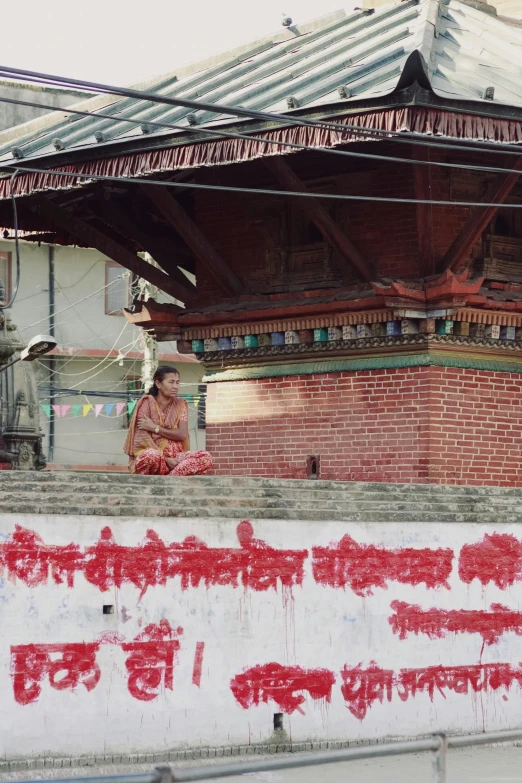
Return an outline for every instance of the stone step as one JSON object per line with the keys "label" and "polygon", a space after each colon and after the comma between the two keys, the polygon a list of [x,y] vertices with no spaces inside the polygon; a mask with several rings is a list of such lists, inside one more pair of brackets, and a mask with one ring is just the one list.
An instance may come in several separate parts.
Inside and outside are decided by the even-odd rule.
{"label": "stone step", "polygon": [[[78,493],[93,492],[113,493],[177,495],[190,496],[199,494],[226,494],[232,490],[256,497],[292,495],[301,496],[303,492],[312,493],[319,498],[335,497],[357,499],[377,499],[421,497],[426,500],[441,497],[453,500],[464,500],[488,498],[503,498],[505,502],[522,502],[522,491],[510,488],[458,487],[443,485],[402,485],[398,484],[366,485],[359,482],[353,483],[301,482],[293,479],[269,482],[263,479],[251,479],[246,482],[242,478],[216,477],[197,477],[173,479],[169,477],[143,477],[127,476],[125,482],[101,480],[96,477],[87,478],[85,473],[76,475],[75,480],[60,473],[60,479],[47,480],[47,474],[17,474],[10,475],[41,475],[42,479],[22,479],[0,480],[0,497],[8,490]],[[496,493],[497,489],[503,489],[502,494]],[[224,478],[230,479],[223,483]],[[6,474],[0,473],[0,478]]]}
{"label": "stone step", "polygon": [[[24,497],[31,499],[38,495],[43,498],[52,496],[83,497],[94,494],[105,497],[125,497],[153,499],[157,497],[188,500],[192,501],[200,498],[233,496],[247,499],[281,499],[286,501],[308,499],[313,499],[319,502],[356,503],[386,503],[393,502],[416,503],[447,503],[464,504],[489,502],[484,496],[460,495],[441,493],[413,495],[412,493],[390,492],[386,494],[377,492],[365,493],[356,491],[344,493],[331,492],[327,490],[299,490],[292,487],[286,488],[252,488],[234,487],[161,485],[133,486],[123,487],[116,485],[105,485],[99,486],[94,483],[77,484],[72,486],[66,483],[51,483],[40,486],[36,484],[26,485],[22,484],[4,485],[0,488],[0,500],[13,496]],[[517,505],[519,502],[517,498],[505,498],[502,503]]]}
{"label": "stone step", "polygon": [[[325,512],[330,510],[345,514],[351,514],[359,511],[392,512],[406,511],[412,513],[468,513],[474,511],[474,504],[469,502],[443,502],[406,500],[402,499],[383,501],[362,500],[358,501],[333,499],[318,499],[313,495],[307,496],[302,493],[296,497],[257,497],[227,494],[220,496],[211,493],[188,498],[180,495],[176,497],[155,495],[145,499],[139,495],[133,505],[145,506],[150,505],[173,510],[177,513],[180,508],[186,509],[195,506],[240,509],[246,514],[252,509],[293,508],[296,512],[302,509]],[[67,506],[78,505],[79,500],[87,507],[101,505],[113,506],[131,505],[128,494],[82,493],[80,497],[67,497],[62,494],[46,493],[29,495],[25,493],[7,492],[0,499],[0,511],[10,504],[15,503],[37,504],[50,509],[56,506]]]}
{"label": "stone step", "polygon": [[522,501],[522,488],[447,485],[366,483],[361,482],[318,481],[291,479],[277,479],[223,476],[207,476],[184,478],[178,478],[155,476],[140,476],[116,473],[76,472],[22,472],[6,471],[0,473],[0,493],[5,485],[18,485],[42,486],[50,484],[60,484],[68,486],[72,492],[74,486],[83,484],[108,485],[116,487],[149,487],[153,486],[168,487],[180,486],[186,489],[192,487],[211,487],[255,489],[288,490],[324,491],[340,493],[374,493],[386,495],[393,493],[423,495],[430,495],[442,493],[446,495],[481,495],[509,497],[519,497]]}
{"label": "stone step", "polygon": [[13,502],[2,504],[1,512],[14,514],[79,515],[88,515],[106,517],[122,517],[131,519],[164,518],[223,518],[240,520],[246,518],[251,520],[262,519],[314,521],[335,521],[387,523],[391,522],[408,523],[443,523],[512,524],[521,522],[521,515],[508,513],[450,513],[426,511],[391,511],[387,509],[381,511],[367,510],[352,512],[345,512],[341,510],[330,510],[320,511],[316,508],[308,509],[304,507],[297,509],[292,505],[288,507],[275,506],[271,508],[243,508],[242,513],[234,512],[234,507],[189,505],[178,509],[154,505],[139,506],[133,505],[90,505],[58,504],[51,506],[39,503]]}
{"label": "stone step", "polygon": [[387,522],[436,522],[519,523],[522,518],[522,488],[340,482],[220,476],[180,478],[92,472],[47,472],[0,472],[0,512],[9,513],[73,514],[143,518],[152,517],[186,518],[207,517],[238,519],[276,519]]}

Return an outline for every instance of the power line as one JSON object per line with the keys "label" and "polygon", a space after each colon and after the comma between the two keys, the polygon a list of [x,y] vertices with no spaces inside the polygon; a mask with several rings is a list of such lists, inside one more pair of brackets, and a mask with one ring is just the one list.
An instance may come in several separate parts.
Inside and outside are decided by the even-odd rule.
{"label": "power line", "polygon": [[[125,277],[129,276],[130,272],[124,272],[109,283],[84,297],[76,302],[71,304],[67,307],[55,313],[54,316],[59,315],[100,293]],[[19,332],[23,332],[48,320],[50,316],[47,316],[35,322],[18,330]],[[68,322],[69,321],[63,322],[61,324]]]}
{"label": "power line", "polygon": [[[298,151],[311,151],[334,155],[408,164],[481,171],[491,173],[515,173],[506,167],[478,166],[440,161],[433,161],[378,154],[318,147],[275,139],[269,139],[235,131],[216,130],[202,127],[186,126],[177,124],[148,121],[147,125],[164,129],[178,130],[199,135],[206,135],[215,140],[226,139],[237,139],[262,143],[268,145],[274,145]],[[361,140],[390,141],[394,142],[423,143],[429,146],[448,149],[449,145],[432,142],[425,142],[414,137],[406,139],[395,136],[396,131],[387,131],[383,129],[366,129],[361,126],[353,126],[334,123],[335,128],[350,129],[351,134],[360,136]],[[66,113],[89,117],[109,120],[143,126],[143,121],[130,118],[126,118],[104,112],[89,112],[72,108],[64,110]],[[0,102],[11,103],[38,108],[45,108],[55,112],[56,108],[51,105],[0,97]],[[471,147],[457,145],[459,149],[470,151]],[[503,152],[497,148],[489,151],[497,153]],[[511,149],[511,154],[518,154]]]}
{"label": "power line", "polygon": [[[216,114],[230,115],[247,119],[254,119],[266,122],[278,122],[282,124],[316,128],[326,128],[338,131],[343,130],[351,132],[358,130],[371,134],[371,129],[360,128],[346,124],[322,120],[304,119],[296,115],[282,114],[270,112],[263,112],[238,106],[233,106],[183,98],[179,96],[171,97],[129,88],[123,88],[111,85],[21,69],[12,68],[0,65],[0,73],[20,81],[32,81],[40,84],[57,85],[77,87],[81,90],[125,97],[137,100],[186,108],[195,111],[206,111]],[[374,132],[389,135],[390,131],[383,129]],[[153,123],[140,122],[145,125]]]}
{"label": "power line", "polygon": [[[58,374],[67,377],[77,377],[88,374],[100,366],[110,357],[110,353],[115,350],[118,342],[129,323],[128,321],[125,321],[124,325],[106,356],[97,364],[84,371],[76,373],[64,373],[62,369],[56,370],[50,370],[49,373],[54,375]],[[132,341],[120,348],[120,352],[135,342],[136,341]],[[37,360],[40,365],[45,366],[40,360]],[[118,355],[116,359],[120,358]]]}
{"label": "power line", "polygon": [[[489,207],[522,209],[522,204],[488,202],[478,201],[457,201],[429,199],[417,199],[394,197],[372,196],[310,192],[300,192],[262,188],[249,188],[236,186],[214,185],[197,183],[165,181],[134,177],[120,177],[97,174],[86,174],[75,172],[67,172],[56,170],[21,167],[17,165],[16,169],[20,172],[41,173],[63,177],[86,179],[92,181],[110,181],[124,183],[155,185],[166,187],[237,193],[255,195],[261,195],[286,196],[294,198],[322,198],[343,201],[356,201],[386,203],[421,204],[428,204],[440,206],[467,207]],[[522,175],[522,170],[515,170],[515,173]]]}

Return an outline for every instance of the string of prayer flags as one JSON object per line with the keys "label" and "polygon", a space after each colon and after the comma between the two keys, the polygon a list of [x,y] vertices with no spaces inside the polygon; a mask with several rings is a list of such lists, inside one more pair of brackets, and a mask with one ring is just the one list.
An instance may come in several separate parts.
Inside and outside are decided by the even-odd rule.
{"label": "string of prayer flags", "polygon": [[[80,416],[86,417],[92,412],[97,418],[101,415],[108,417],[119,417],[124,413],[131,417],[137,405],[137,400],[129,400],[127,401],[115,401],[104,403],[57,404],[41,403],[41,408],[47,418],[51,418],[52,412],[58,418],[64,418],[69,414],[76,418]],[[207,395],[201,393],[196,395],[179,395],[197,408],[201,399]]]}

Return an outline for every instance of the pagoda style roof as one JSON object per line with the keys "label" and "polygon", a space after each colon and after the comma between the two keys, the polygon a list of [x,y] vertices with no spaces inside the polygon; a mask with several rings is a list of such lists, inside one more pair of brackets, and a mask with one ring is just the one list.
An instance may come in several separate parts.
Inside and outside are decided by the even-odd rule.
{"label": "pagoda style roof", "polygon": [[[459,0],[409,0],[375,9],[360,10],[348,15],[342,11],[307,24],[294,26],[239,49],[134,86],[138,89],[165,96],[298,117],[345,115],[378,106],[403,105],[409,88],[417,82],[438,107],[500,117],[522,118],[522,28]],[[121,120],[81,116],[65,111],[56,112],[0,134],[0,165],[39,160],[48,164],[57,157],[64,162],[105,157],[194,142],[194,131],[199,128],[242,127],[252,121],[227,114],[160,104],[138,98],[122,98],[102,94],[74,106],[77,110],[117,115]],[[159,127],[151,123],[180,124],[179,130]]]}

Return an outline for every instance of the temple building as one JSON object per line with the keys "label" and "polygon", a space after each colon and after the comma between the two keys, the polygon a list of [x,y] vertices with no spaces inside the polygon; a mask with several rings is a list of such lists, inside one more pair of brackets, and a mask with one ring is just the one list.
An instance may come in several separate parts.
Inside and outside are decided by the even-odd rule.
{"label": "temple building", "polygon": [[[127,95],[103,94],[0,135],[0,227],[13,238],[12,187],[24,240],[92,247],[184,304],[137,301],[125,312],[130,322],[163,340],[176,340],[179,351],[197,356],[207,371],[207,442],[218,474],[395,482],[522,485],[522,148],[522,26],[508,15],[514,3],[473,0],[407,0],[297,24],[242,48],[135,86]],[[202,107],[175,104],[202,101]]]}

